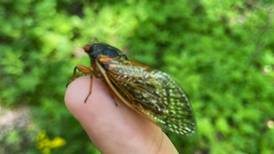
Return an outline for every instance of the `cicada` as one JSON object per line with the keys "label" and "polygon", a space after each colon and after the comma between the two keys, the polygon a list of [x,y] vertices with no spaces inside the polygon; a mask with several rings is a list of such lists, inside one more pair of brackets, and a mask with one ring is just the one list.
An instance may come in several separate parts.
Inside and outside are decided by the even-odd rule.
{"label": "cicada", "polygon": [[[152,69],[147,66],[128,59],[127,55],[117,48],[105,43],[93,43],[83,47],[84,51],[88,54],[92,65],[89,67],[81,65],[77,65],[74,69],[74,77],[77,73],[77,70],[85,74],[89,74],[92,79],[93,75],[97,78],[101,78],[106,84],[114,95],[118,98],[120,102],[124,104],[129,108],[138,113],[146,118],[151,120],[163,128],[175,133],[183,135],[193,133],[195,129],[195,122],[190,102],[184,91],[180,87],[168,74],[158,70]],[[90,84],[89,92],[84,102],[86,102],[91,93],[92,85],[92,81],[91,79]]]}

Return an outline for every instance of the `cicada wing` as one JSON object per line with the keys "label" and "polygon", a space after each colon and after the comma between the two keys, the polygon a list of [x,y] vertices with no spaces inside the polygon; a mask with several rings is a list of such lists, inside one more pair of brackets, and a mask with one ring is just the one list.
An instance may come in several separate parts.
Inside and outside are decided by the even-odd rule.
{"label": "cicada wing", "polygon": [[106,73],[105,69],[98,63],[96,63],[97,68],[98,66],[98,72],[99,70],[105,80],[112,93],[123,103],[128,107],[139,114],[143,117],[147,119],[147,120],[154,121],[154,117],[148,113],[148,111],[144,109],[142,105],[137,103],[131,103],[128,98],[124,96],[130,96],[127,91],[122,90],[124,89],[119,88],[118,89],[116,84],[115,86],[115,82],[114,84]]}
{"label": "cicada wing", "polygon": [[141,106],[141,109],[145,111],[144,113],[151,117],[152,116],[154,120],[168,130],[180,134],[188,134],[194,132],[195,128],[195,121],[192,112],[191,106],[189,100],[184,92],[175,82],[169,75],[163,72],[156,70],[152,70],[147,68],[140,65],[136,65],[129,61],[117,59],[113,59],[107,62],[98,60],[104,67],[107,76],[111,82],[116,88],[119,92],[131,105],[136,106]]}

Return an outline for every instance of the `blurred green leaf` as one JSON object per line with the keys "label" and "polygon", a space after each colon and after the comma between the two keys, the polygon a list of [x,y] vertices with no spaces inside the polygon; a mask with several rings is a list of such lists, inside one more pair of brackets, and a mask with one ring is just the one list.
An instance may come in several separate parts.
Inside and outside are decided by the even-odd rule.
{"label": "blurred green leaf", "polygon": [[[55,0],[41,1],[25,0],[11,1],[5,0],[0,2],[0,105],[14,107],[25,105],[31,108],[34,126],[38,129],[45,130],[50,137],[60,136],[65,139],[67,144],[62,148],[53,150],[52,153],[99,153],[97,149],[92,145],[79,124],[67,111],[63,103],[65,86],[71,75],[73,67],[77,64],[89,65],[88,57],[78,49],[96,38],[100,41],[108,43],[124,50],[132,59],[169,73],[186,92],[191,100],[197,123],[197,138],[192,136],[182,138],[171,135],[180,153],[233,153],[238,154],[249,153],[253,154],[261,153],[266,154],[274,153],[273,128],[268,127],[268,122],[274,119],[273,107],[274,93],[273,83],[274,79],[274,39],[273,2],[269,0],[258,1],[232,0],[208,0],[192,1],[188,0],[166,1],[138,1],[134,0],[120,1],[105,0],[101,1],[81,1]],[[21,145],[25,140],[21,133],[12,132],[6,140],[0,142],[10,146],[18,143],[14,151],[9,147],[10,152],[20,151]],[[22,150],[27,153],[39,153],[30,139],[28,149]],[[32,133],[26,133],[30,138],[34,138]]]}

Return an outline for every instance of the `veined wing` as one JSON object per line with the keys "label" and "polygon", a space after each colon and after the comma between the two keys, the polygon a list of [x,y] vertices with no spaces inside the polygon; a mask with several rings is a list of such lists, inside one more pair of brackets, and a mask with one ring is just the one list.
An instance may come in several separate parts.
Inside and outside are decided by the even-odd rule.
{"label": "veined wing", "polygon": [[110,81],[124,98],[137,110],[142,110],[141,112],[146,114],[154,119],[157,123],[161,125],[165,128],[173,132],[180,134],[188,134],[194,132],[195,128],[195,121],[192,112],[190,103],[186,95],[183,91],[168,74],[157,70],[151,70],[141,65],[136,65],[136,63],[133,63],[124,59],[122,60],[116,58],[109,61],[99,61],[102,65],[106,71],[106,74]]}

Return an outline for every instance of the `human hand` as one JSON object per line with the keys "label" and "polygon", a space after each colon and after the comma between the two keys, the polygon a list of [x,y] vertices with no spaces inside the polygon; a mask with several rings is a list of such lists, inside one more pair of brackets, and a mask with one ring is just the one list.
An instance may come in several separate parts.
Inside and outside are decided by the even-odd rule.
{"label": "human hand", "polygon": [[159,126],[156,125],[120,103],[115,103],[116,99],[114,99],[103,81],[99,79],[93,78],[92,94],[88,99],[86,103],[84,103],[85,98],[88,93],[90,78],[86,76],[87,77],[81,77],[73,81],[68,87],[65,97],[65,102],[69,110],[80,123],[92,141],[102,153],[107,154],[173,154],[178,153],[169,139],[162,131]]}

